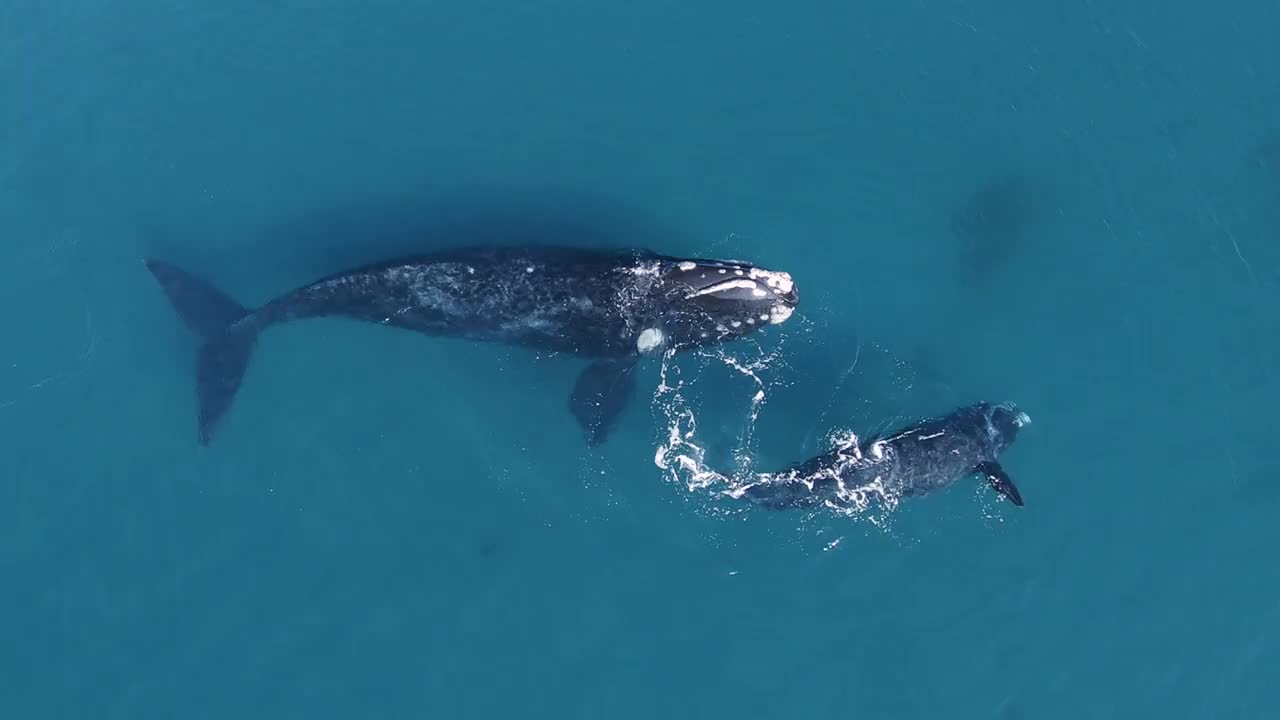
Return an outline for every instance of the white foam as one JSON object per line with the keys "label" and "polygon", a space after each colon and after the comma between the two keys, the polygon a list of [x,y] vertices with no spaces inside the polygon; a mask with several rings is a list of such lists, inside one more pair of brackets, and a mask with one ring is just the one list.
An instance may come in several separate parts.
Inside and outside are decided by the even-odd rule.
{"label": "white foam", "polygon": [[637,350],[642,353],[647,353],[661,346],[665,340],[664,335],[660,329],[656,328],[647,328],[640,333],[636,342]]}

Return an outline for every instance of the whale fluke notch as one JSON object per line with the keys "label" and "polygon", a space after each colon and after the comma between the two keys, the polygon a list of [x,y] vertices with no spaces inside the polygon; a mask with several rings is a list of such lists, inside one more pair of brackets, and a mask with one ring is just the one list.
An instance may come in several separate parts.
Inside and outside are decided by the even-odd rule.
{"label": "whale fluke notch", "polygon": [[229,409],[240,386],[256,343],[257,333],[255,328],[238,329],[235,324],[250,315],[250,311],[206,281],[171,264],[155,260],[146,260],[146,266],[161,286],[183,322],[204,341],[197,354],[197,393],[199,440],[202,445],[208,446],[220,421]]}

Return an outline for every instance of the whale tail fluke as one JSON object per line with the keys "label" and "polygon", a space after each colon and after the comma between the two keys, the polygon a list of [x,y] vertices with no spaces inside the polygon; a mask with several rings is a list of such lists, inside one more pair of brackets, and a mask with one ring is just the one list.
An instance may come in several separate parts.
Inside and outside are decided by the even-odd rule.
{"label": "whale tail fluke", "polygon": [[204,342],[197,354],[197,388],[199,439],[202,445],[208,445],[219,422],[230,407],[243,378],[256,343],[258,333],[256,327],[238,327],[237,323],[251,314],[249,310],[206,281],[171,264],[155,260],[146,260],[146,266],[159,283],[180,317],[192,332],[201,337]]}

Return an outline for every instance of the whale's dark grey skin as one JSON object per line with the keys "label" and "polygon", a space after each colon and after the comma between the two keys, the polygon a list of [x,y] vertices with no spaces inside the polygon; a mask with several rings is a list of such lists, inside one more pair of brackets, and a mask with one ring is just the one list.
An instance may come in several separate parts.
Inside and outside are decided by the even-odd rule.
{"label": "whale's dark grey skin", "polygon": [[485,247],[459,248],[365,266],[328,276],[284,294],[255,309],[247,309],[207,282],[169,263],[151,259],[145,262],[188,327],[205,341],[196,360],[200,444],[207,445],[233,401],[260,333],[274,324],[309,318],[339,316],[435,335],[499,343],[588,358],[592,363],[580,374],[569,404],[590,445],[602,444],[633,392],[636,362],[643,356],[724,342],[785,321],[793,312],[798,298],[790,275],[728,260],[675,258],[642,250],[595,250],[560,247]]}
{"label": "whale's dark grey skin", "polygon": [[976,475],[981,477],[998,493],[1019,506],[1024,505],[1021,494],[998,460],[1015,440],[1020,429],[1030,423],[1030,417],[1011,403],[993,404],[983,402],[960,408],[942,417],[927,419],[884,436],[865,440],[855,438],[784,472],[764,474],[730,493],[772,509],[803,508],[829,503],[839,506],[847,505],[850,497],[895,499],[928,494],[942,489],[963,478]]}

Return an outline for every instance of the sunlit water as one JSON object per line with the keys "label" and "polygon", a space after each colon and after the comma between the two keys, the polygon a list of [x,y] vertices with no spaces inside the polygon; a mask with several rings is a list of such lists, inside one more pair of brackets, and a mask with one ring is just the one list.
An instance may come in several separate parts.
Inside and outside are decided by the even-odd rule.
{"label": "sunlit water", "polygon": [[[1280,267],[1280,81],[1274,4],[893,2],[870,6],[549,3],[261,3],[13,2],[0,6],[0,361],[1,718],[638,717],[1261,718],[1277,708],[1280,583],[1269,559],[1280,535],[1274,427]],[[566,404],[581,362],[331,320],[284,325],[264,334],[235,405],[210,448],[195,442],[194,342],[141,262],[157,256],[197,271],[251,306],[329,271],[443,244],[509,240],[645,246],[668,253],[743,258],[794,275],[801,310],[752,341],[643,365],[636,401],[607,445],[588,452]],[[848,435],[886,431],[978,400],[1018,402],[1035,420],[1003,459],[1027,506],[1004,504],[977,480],[867,513],[762,512],[719,492],[726,480],[788,467]]]}

